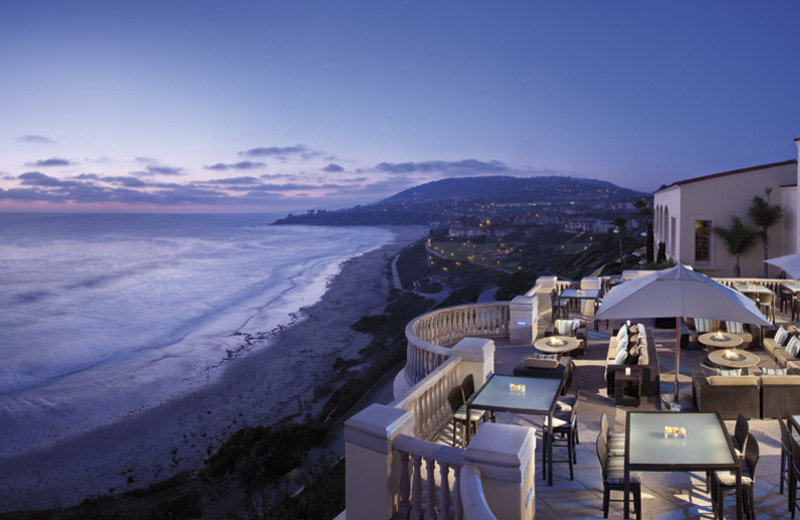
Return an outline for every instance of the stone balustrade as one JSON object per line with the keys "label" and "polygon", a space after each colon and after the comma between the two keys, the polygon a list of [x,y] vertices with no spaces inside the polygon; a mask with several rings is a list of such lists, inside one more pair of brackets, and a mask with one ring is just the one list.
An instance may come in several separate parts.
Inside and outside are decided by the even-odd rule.
{"label": "stone balustrade", "polygon": [[410,387],[422,380],[446,360],[450,353],[450,347],[465,337],[498,338],[509,337],[510,302],[493,302],[455,306],[438,310],[422,315],[412,320],[406,327],[407,349],[407,359],[404,373],[406,384]]}

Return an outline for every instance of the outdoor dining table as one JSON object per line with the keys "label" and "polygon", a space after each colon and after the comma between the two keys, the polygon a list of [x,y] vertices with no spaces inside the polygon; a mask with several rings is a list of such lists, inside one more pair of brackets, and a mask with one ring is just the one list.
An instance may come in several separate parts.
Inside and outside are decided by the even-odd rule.
{"label": "outdoor dining table", "polygon": [[[733,471],[736,475],[736,497],[737,519],[741,520],[742,512],[741,487],[741,466],[724,423],[719,413],[686,412],[682,413],[666,412],[628,412],[626,423],[624,478],[624,518],[629,518],[630,510],[629,496],[630,492],[630,471]],[[666,436],[668,427],[686,428],[684,438]]]}
{"label": "outdoor dining table", "polygon": [[[467,402],[467,417],[471,416],[471,409],[479,409],[488,411],[491,421],[495,422],[495,413],[499,411],[524,414],[531,414],[547,416],[548,439],[552,439],[553,413],[565,379],[538,378],[519,376],[492,375],[484,384]],[[553,464],[552,459],[552,442],[548,442],[548,446],[542,446],[542,453],[543,475],[546,474],[548,485],[552,485]],[[467,428],[466,438],[469,442],[469,428]]]}
{"label": "outdoor dining table", "polygon": [[596,308],[597,304],[597,299],[598,301],[600,291],[597,289],[581,289],[569,288],[563,290],[559,296],[560,301],[567,300],[568,303],[574,300],[594,300]]}

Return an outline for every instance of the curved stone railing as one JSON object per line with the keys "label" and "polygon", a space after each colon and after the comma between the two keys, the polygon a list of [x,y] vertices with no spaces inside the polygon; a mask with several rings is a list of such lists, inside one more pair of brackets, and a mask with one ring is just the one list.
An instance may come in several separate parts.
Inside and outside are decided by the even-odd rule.
{"label": "curved stone railing", "polygon": [[404,371],[407,384],[412,386],[423,379],[445,361],[450,354],[450,347],[466,337],[503,338],[509,336],[510,302],[493,302],[489,303],[470,304],[451,307],[434,311],[417,317],[406,326],[405,333],[408,342],[406,365]]}

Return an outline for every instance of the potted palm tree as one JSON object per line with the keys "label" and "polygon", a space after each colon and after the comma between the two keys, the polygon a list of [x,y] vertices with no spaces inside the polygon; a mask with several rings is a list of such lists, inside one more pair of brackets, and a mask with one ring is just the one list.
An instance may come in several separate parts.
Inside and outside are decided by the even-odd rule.
{"label": "potted palm tree", "polygon": [[762,238],[759,230],[745,226],[739,217],[733,217],[731,227],[727,228],[721,227],[714,227],[713,230],[723,241],[727,251],[731,256],[735,257],[734,276],[738,278],[741,272],[740,259],[754,248]]}
{"label": "potted palm tree", "polygon": [[[764,261],[769,258],[769,228],[778,223],[782,217],[783,211],[780,205],[770,205],[769,199],[772,189],[766,187],[765,192],[767,197],[766,200],[759,196],[755,196],[749,209],[748,213],[753,222],[758,228],[759,238],[763,246]],[[768,277],[768,266],[765,261],[764,266],[764,278]]]}

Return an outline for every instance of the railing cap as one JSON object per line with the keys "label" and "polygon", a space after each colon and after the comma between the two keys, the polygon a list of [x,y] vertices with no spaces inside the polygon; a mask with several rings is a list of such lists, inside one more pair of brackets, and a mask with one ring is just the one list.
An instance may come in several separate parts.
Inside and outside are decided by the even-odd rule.
{"label": "railing cap", "polygon": [[346,421],[344,435],[346,441],[378,452],[387,454],[391,452],[393,439],[399,434],[412,431],[414,426],[414,417],[412,413],[400,408],[378,404],[372,404]]}
{"label": "railing cap", "polygon": [[477,466],[484,477],[511,482],[520,482],[527,468],[528,463],[532,463],[535,446],[535,432],[533,428],[506,424],[487,423],[482,425],[466,449],[465,462]]}

